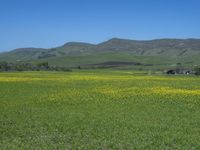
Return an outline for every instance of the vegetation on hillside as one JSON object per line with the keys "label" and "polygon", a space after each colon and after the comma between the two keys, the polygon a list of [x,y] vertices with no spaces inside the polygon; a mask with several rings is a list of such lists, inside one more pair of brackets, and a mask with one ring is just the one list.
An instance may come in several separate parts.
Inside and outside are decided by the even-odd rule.
{"label": "vegetation on hillside", "polygon": [[195,72],[196,75],[200,75],[200,67],[196,67],[194,68]]}
{"label": "vegetation on hillside", "polygon": [[176,66],[176,68],[167,70],[159,69],[155,70],[153,69],[153,65],[149,64],[144,64],[133,62],[126,62],[114,61],[96,64],[89,65],[85,66],[79,66],[81,65],[72,68],[66,67],[55,66],[49,65],[49,63],[48,62],[30,63],[26,62],[10,63],[3,61],[4,62],[0,62],[0,72],[4,72],[21,71],[72,71],[72,69],[86,69],[84,70],[91,69],[110,69],[108,68],[119,70],[126,69],[124,70],[129,70],[131,69],[129,68],[125,68],[129,65],[133,65],[135,67],[130,70],[146,70],[143,68],[145,67],[149,67],[145,69],[152,74],[152,73],[157,71],[162,72],[166,74],[191,74],[200,75],[200,67],[197,66],[191,69],[185,69],[180,62]]}
{"label": "vegetation on hillside", "polygon": [[71,71],[71,70],[65,67],[53,66],[49,65],[49,63],[47,62],[41,62],[36,64],[24,62],[13,63],[9,63],[5,61],[1,62],[0,63],[0,71],[4,72],[11,71]]}
{"label": "vegetation on hillside", "polygon": [[59,47],[49,49],[33,48],[28,48],[18,49],[0,54],[0,61],[16,62],[20,61],[35,62],[41,62],[47,61],[52,65],[70,67],[80,66],[102,63],[113,61],[117,61],[130,62],[130,61],[144,64],[152,64],[156,67],[163,66],[161,67],[166,68],[178,63],[181,63],[185,66],[200,65],[200,39],[164,39],[145,41],[127,40],[114,38],[107,41],[96,45],[85,43],[71,42]]}

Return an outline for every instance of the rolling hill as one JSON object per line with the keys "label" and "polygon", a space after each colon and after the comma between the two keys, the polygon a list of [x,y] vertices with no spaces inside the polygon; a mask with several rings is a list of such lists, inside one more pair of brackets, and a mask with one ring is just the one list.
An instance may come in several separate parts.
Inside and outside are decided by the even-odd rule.
{"label": "rolling hill", "polygon": [[58,47],[48,49],[38,48],[22,48],[13,50],[8,52],[0,53],[0,61],[16,62],[22,61],[33,62],[37,62],[48,61],[52,65],[64,66],[71,67],[84,66],[82,67],[101,66],[115,66],[119,67],[122,66],[137,67],[141,68],[141,66],[145,67],[158,68],[174,67],[178,63],[182,63],[185,67],[189,67],[200,64],[200,39],[160,39],[144,41],[113,38],[109,40],[99,44],[94,45],[94,44],[75,42],[70,42]]}

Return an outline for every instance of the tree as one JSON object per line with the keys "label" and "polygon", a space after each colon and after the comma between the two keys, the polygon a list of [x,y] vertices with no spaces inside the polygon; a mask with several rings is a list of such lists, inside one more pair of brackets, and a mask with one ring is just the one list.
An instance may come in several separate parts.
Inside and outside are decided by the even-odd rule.
{"label": "tree", "polygon": [[3,61],[4,62],[0,62],[0,70],[3,71],[8,71],[10,67],[9,68],[9,64],[7,62]]}
{"label": "tree", "polygon": [[78,66],[78,69],[82,69],[81,66]]}
{"label": "tree", "polygon": [[48,62],[40,62],[42,63],[38,63],[37,66],[39,70],[48,70],[49,69],[49,65]]}
{"label": "tree", "polygon": [[195,74],[196,75],[200,75],[200,67],[196,67],[194,68]]}
{"label": "tree", "polygon": [[177,73],[179,73],[180,75],[182,68],[183,70],[182,64],[181,63],[177,63],[177,65],[176,69]]}

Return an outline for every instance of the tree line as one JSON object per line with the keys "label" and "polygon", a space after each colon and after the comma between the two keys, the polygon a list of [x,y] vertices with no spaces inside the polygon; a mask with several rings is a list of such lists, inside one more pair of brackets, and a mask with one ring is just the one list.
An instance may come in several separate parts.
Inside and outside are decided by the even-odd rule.
{"label": "tree line", "polygon": [[196,67],[194,68],[195,74],[196,75],[200,75],[200,67]]}
{"label": "tree line", "polygon": [[33,63],[23,62],[10,63],[5,61],[1,62],[0,63],[0,70],[1,72],[12,71],[72,71],[69,68],[57,66],[52,66],[48,64],[50,63],[46,62],[42,62],[34,64]]}

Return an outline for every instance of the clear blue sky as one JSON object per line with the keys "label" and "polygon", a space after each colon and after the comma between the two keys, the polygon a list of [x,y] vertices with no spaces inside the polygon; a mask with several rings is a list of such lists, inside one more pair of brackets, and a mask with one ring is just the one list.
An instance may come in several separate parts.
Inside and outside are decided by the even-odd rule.
{"label": "clear blue sky", "polygon": [[0,51],[23,47],[43,47],[45,48],[58,46],[70,41],[78,41],[94,43],[98,43],[113,37],[135,39],[175,38],[200,38],[200,0],[0,0]]}

